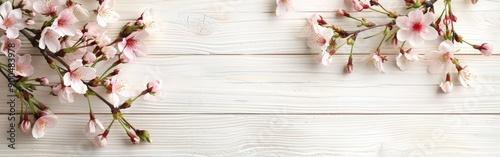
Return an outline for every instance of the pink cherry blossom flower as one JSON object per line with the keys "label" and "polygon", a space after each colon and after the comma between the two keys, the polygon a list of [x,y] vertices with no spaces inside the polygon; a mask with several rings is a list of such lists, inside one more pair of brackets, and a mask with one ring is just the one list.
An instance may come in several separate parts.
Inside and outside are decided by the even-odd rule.
{"label": "pink cherry blossom flower", "polygon": [[156,81],[152,81],[147,84],[147,90],[145,90],[149,93],[145,94],[144,99],[147,100],[155,101],[163,99],[165,96],[166,98],[166,93],[162,92],[162,84],[163,84],[161,80],[154,80]]}
{"label": "pink cherry blossom flower", "polygon": [[70,64],[70,68],[68,72],[64,74],[63,79],[64,85],[66,86],[70,86],[76,93],[81,94],[85,94],[87,90],[87,86],[81,81],[84,80],[88,80],[92,79],[96,77],[96,69],[95,69],[91,67],[84,67],[82,63],[84,61],[80,59],[78,59],[74,61],[74,62]]}
{"label": "pink cherry blossom flower", "polygon": [[381,56],[380,55],[378,51],[377,51],[372,53],[364,60],[368,60],[370,63],[374,64],[373,65],[378,71],[383,72],[384,72],[384,66],[383,68],[384,58]]}
{"label": "pink cherry blossom flower", "polygon": [[454,66],[453,61],[452,63],[453,55],[453,44],[451,41],[447,40],[442,42],[441,43],[438,48],[439,51],[432,51],[425,54],[426,59],[431,61],[431,64],[428,70],[431,73],[442,73],[449,72]]}
{"label": "pink cherry blossom flower", "polygon": [[33,10],[34,10],[39,13],[46,16],[57,16],[57,10],[59,6],[63,3],[59,0],[40,0],[33,3]]}
{"label": "pink cherry blossom flower", "polygon": [[117,50],[112,46],[107,46],[103,48],[102,47],[101,52],[104,54],[104,58],[107,60],[109,60],[113,58],[117,52]]}
{"label": "pink cherry blossom flower", "polygon": [[21,123],[21,130],[25,133],[29,132],[29,131],[31,127],[31,122],[28,117],[28,113],[24,113],[23,119]]}
{"label": "pink cherry blossom flower", "polygon": [[333,35],[334,35],[333,30],[324,27],[317,25],[319,26],[315,26],[316,28],[315,30],[317,31],[314,35],[310,36],[307,41],[307,45],[312,48],[321,48],[321,50],[326,50],[330,44],[330,41]]}
{"label": "pink cherry blossom flower", "polygon": [[9,38],[17,38],[19,35],[19,30],[23,30],[26,26],[24,21],[22,18],[22,13],[21,9],[17,8],[18,9],[13,9],[10,1],[7,1],[0,5],[0,14],[2,18],[2,20],[0,20],[0,28],[4,30],[6,30],[6,36]]}
{"label": "pink cherry blossom flower", "polygon": [[14,74],[17,76],[28,77],[32,76],[34,72],[34,68],[31,64],[31,56],[30,54],[26,54],[22,56],[16,54],[15,58],[15,62],[16,68],[15,66]]}
{"label": "pink cherry blossom flower", "polygon": [[453,82],[452,84],[449,72],[446,76],[446,80],[440,84],[440,87],[444,93],[450,93],[452,91],[453,87]]}
{"label": "pink cherry blossom flower", "polygon": [[106,130],[103,134],[100,134],[95,137],[94,142],[96,146],[101,147],[105,147],[107,144],[107,135],[109,131],[110,130]]}
{"label": "pink cherry blossom flower", "polygon": [[477,84],[477,76],[475,75],[471,69],[466,66],[463,68],[459,68],[458,74],[458,78],[460,82],[463,87],[475,87]]}
{"label": "pink cherry blossom flower", "polygon": [[11,39],[4,35],[5,36],[0,37],[0,42],[2,43],[1,48],[1,50],[7,57],[10,50],[11,53],[13,51],[15,53],[20,49],[21,45],[21,40],[17,38],[13,39]]}
{"label": "pink cherry blossom flower", "polygon": [[73,103],[74,101],[74,94],[73,96],[74,91],[71,87],[67,87],[61,84],[58,84],[52,87],[52,93],[57,96],[58,96],[58,100],[63,104],[69,103]]}
{"label": "pink cherry blossom flower", "polygon": [[317,31],[315,30],[319,27],[316,26],[326,24],[326,21],[324,21],[322,16],[317,14],[314,14],[307,18],[307,23],[304,29],[304,33],[308,36],[312,36],[312,35],[316,34]]}
{"label": "pink cherry blossom flower", "polygon": [[126,80],[120,79],[119,76],[112,76],[112,77],[105,80],[104,85],[105,85],[107,89],[107,93],[108,97],[113,105],[116,107],[119,107],[120,100],[119,96],[128,97],[130,96],[130,94],[128,90],[128,82],[127,84]]}
{"label": "pink cherry blossom flower", "polygon": [[51,27],[47,27],[43,29],[39,43],[39,48],[44,49],[45,49],[46,46],[50,51],[55,52],[59,51],[61,49],[61,45],[59,41],[60,36],[61,37],[60,33],[53,28]]}
{"label": "pink cherry blossom flower", "polygon": [[98,6],[97,13],[97,21],[100,26],[105,27],[106,27],[107,23],[110,23],[118,21],[119,15],[113,10],[114,4],[115,3],[114,0],[105,0]]}
{"label": "pink cherry blossom flower", "polygon": [[85,129],[88,134],[92,134],[96,132],[96,128],[98,128],[102,130],[104,130],[104,127],[101,122],[97,119],[95,117],[93,113],[94,112],[90,112],[90,119],[88,123],[87,124]]}
{"label": "pink cherry blossom flower", "polygon": [[417,61],[418,61],[418,54],[416,53],[406,52],[402,51],[396,58],[396,63],[400,70],[405,71],[411,68],[412,64]]}
{"label": "pink cherry blossom flower", "polygon": [[295,4],[294,0],[276,0],[277,6],[276,10],[276,14],[277,16],[281,16],[287,13],[291,12],[295,10]]}
{"label": "pink cherry blossom flower", "polygon": [[434,14],[429,12],[424,15],[420,10],[417,9],[412,11],[406,16],[399,16],[396,20],[396,25],[401,29],[397,33],[397,39],[404,41],[408,41],[412,47],[417,47],[423,44],[425,40],[432,40],[437,38],[438,34],[436,30],[429,25],[434,21]]}
{"label": "pink cherry blossom flower", "polygon": [[122,39],[122,41],[117,43],[118,48],[120,52],[122,52],[121,56],[119,57],[125,62],[130,63],[128,62],[133,62],[137,57],[141,57],[146,56],[147,46],[146,48],[145,44],[141,41],[150,35],[145,31],[138,31],[132,33],[128,36],[127,37]]}
{"label": "pink cherry blossom flower", "polygon": [[59,13],[57,17],[52,24],[52,26],[51,27],[56,31],[60,33],[60,36],[68,35],[69,36],[74,36],[77,32],[77,30],[73,25],[78,22],[78,20],[70,9],[65,9]]}
{"label": "pink cherry blossom flower", "polygon": [[131,129],[128,129],[127,134],[128,135],[130,139],[133,144],[137,144],[140,143],[140,137],[136,135],[135,131]]}
{"label": "pink cherry blossom flower", "polygon": [[88,38],[90,38],[96,35],[100,32],[100,26],[95,22],[90,22],[86,24],[85,24],[83,32],[85,32],[82,34]]}
{"label": "pink cherry blossom flower", "polygon": [[492,52],[493,52],[493,48],[490,44],[486,43],[481,44],[483,45],[473,45],[473,49],[474,48],[478,50],[480,50],[481,54],[485,56],[491,56]]}
{"label": "pink cherry blossom flower", "polygon": [[159,30],[158,21],[155,20],[152,13],[151,12],[149,7],[147,10],[142,13],[141,17],[141,21],[143,24],[143,29],[149,32],[157,31]]}
{"label": "pink cherry blossom flower", "polygon": [[45,129],[47,128],[51,128],[55,126],[57,122],[57,116],[51,113],[49,113],[47,114],[42,116],[36,120],[33,126],[32,133],[33,137],[36,139],[43,137],[45,133]]}

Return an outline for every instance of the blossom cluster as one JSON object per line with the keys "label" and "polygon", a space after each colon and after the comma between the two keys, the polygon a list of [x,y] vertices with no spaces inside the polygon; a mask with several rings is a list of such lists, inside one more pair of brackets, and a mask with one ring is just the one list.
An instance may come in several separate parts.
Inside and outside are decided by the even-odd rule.
{"label": "blossom cluster", "polygon": [[[465,40],[455,29],[455,24],[458,20],[452,9],[452,0],[443,0],[444,6],[443,11],[435,11],[434,4],[439,0],[403,0],[403,4],[407,7],[408,13],[405,15],[389,9],[385,7],[376,0],[349,0],[348,2],[356,12],[362,12],[368,10],[381,14],[392,20],[384,24],[376,24],[370,21],[366,18],[359,18],[352,16],[349,12],[344,9],[337,9],[336,15],[355,20],[360,23],[356,27],[366,27],[358,30],[346,30],[340,27],[325,21],[321,15],[315,14],[308,17],[306,26],[304,31],[307,37],[307,45],[311,48],[320,50],[319,59],[322,64],[327,65],[332,64],[332,58],[338,49],[345,45],[349,45],[351,49],[345,69],[346,73],[353,73],[353,50],[359,33],[378,28],[382,28],[379,33],[363,38],[368,39],[375,36],[383,36],[377,48],[364,59],[366,61],[372,64],[379,72],[384,72],[384,62],[388,60],[381,52],[380,47],[385,42],[390,42],[398,53],[396,60],[396,64],[402,72],[408,70],[421,58],[430,61],[428,71],[431,73],[441,74],[445,76],[444,80],[439,86],[445,94],[452,91],[453,85],[451,78],[452,73],[456,70],[458,79],[461,85],[465,87],[475,87],[477,77],[468,65],[463,65],[455,55],[458,50],[454,49],[456,44],[466,44],[477,50],[484,56],[491,56],[493,48],[489,43],[478,44],[473,44]],[[412,51],[412,49],[422,46],[427,41],[438,40],[442,41],[436,51],[431,51],[422,55]],[[293,0],[277,0],[276,15],[281,16],[288,12],[292,12],[295,7]],[[472,0],[471,3],[476,4],[478,0]],[[341,45],[337,43],[344,41]],[[438,16],[434,13],[439,12]]]}
{"label": "blossom cluster", "polygon": [[[146,56],[148,49],[143,41],[154,31],[158,31],[158,25],[149,9],[142,13],[137,20],[125,24],[121,29],[118,36],[113,39],[107,35],[105,27],[112,23],[117,22],[120,16],[114,9],[114,0],[97,0],[99,6],[91,13],[82,4],[72,0],[38,0],[31,4],[29,0],[1,1],[0,8],[0,27],[4,32],[0,39],[2,52],[7,56],[11,52],[15,52],[15,64],[0,63],[0,70],[7,80],[11,79],[7,75],[9,68],[15,67],[13,72],[15,76],[13,84],[15,88],[15,94],[21,101],[21,115],[19,126],[23,132],[27,133],[31,130],[33,137],[37,139],[44,137],[46,129],[55,126],[58,118],[50,109],[48,105],[41,102],[33,92],[39,88],[47,88],[51,90],[51,94],[57,97],[61,104],[73,103],[78,95],[88,98],[89,120],[85,127],[85,131],[94,137],[95,144],[101,147],[107,145],[107,136],[111,129],[112,124],[116,121],[121,125],[134,144],[144,141],[151,142],[148,131],[134,128],[125,118],[121,111],[131,107],[134,101],[140,97],[160,99],[166,96],[162,91],[162,80],[155,80],[150,82],[136,96],[128,85],[127,80],[121,78],[119,65],[132,63],[139,57]],[[30,54],[17,54],[21,46],[20,35],[27,37],[33,47],[37,48],[39,52],[34,52],[42,55],[49,67],[57,73],[59,80],[49,80],[50,76],[34,78],[35,68],[31,65],[32,59]],[[110,108],[113,120],[106,129],[93,113],[90,98],[95,96]],[[93,18],[92,22],[81,23],[77,17],[88,18]],[[104,72],[98,73],[95,66],[109,66]],[[39,26],[35,22],[35,18],[44,20]],[[97,88],[102,88],[106,93],[96,92]],[[82,24],[83,28],[77,28],[77,24]]]}

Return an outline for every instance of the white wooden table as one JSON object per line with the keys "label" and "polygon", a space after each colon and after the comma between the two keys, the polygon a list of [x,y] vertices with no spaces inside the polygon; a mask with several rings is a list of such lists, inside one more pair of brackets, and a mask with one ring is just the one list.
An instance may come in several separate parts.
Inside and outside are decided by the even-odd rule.
{"label": "white wooden table", "polygon": [[[146,8],[151,7],[162,21],[162,30],[145,41],[150,49],[148,57],[140,58],[132,65],[124,66],[122,70],[137,90],[152,79],[163,79],[168,96],[160,102],[141,101],[124,112],[129,121],[139,128],[149,130],[153,140],[152,144],[143,143],[133,146],[119,125],[114,125],[109,137],[108,146],[100,149],[93,146],[92,137],[84,135],[84,126],[88,120],[87,104],[83,96],[76,97],[78,103],[61,105],[55,97],[47,96],[48,89],[40,89],[39,94],[59,117],[59,122],[56,128],[48,130],[46,137],[35,141],[30,134],[17,133],[16,150],[7,148],[8,106],[0,104],[0,129],[0,156],[161,156],[271,156],[410,157],[422,156],[435,157],[500,157],[500,56],[482,57],[477,51],[465,46],[460,47],[459,57],[477,72],[480,77],[479,87],[472,89],[462,88],[457,81],[454,91],[450,94],[443,94],[438,87],[444,76],[429,74],[426,70],[428,62],[420,62],[409,71],[402,72],[395,65],[394,57],[397,52],[388,45],[383,46],[382,53],[389,56],[385,74],[377,72],[371,65],[355,62],[355,73],[347,75],[342,72],[347,60],[347,49],[341,49],[335,56],[332,66],[321,66],[316,61],[317,51],[308,49],[301,34],[306,17],[314,13],[320,13],[326,20],[354,30],[354,22],[335,16],[334,11],[339,8],[352,8],[340,0],[297,0],[298,11],[283,17],[275,17],[275,0],[117,0],[116,9],[121,15],[121,21],[110,26],[111,36],[115,35],[121,25],[136,18]],[[457,29],[466,39],[478,43],[487,42],[500,49],[500,13],[498,0],[480,0],[476,6],[472,6],[469,0],[454,0],[455,11],[459,19]],[[358,41],[354,58],[361,59],[376,47],[377,39]],[[107,125],[112,118],[107,107],[95,99],[94,110],[101,121]],[[42,76],[50,71],[39,56],[35,56],[33,64],[37,67],[36,76]],[[439,41],[435,41],[413,51],[422,53],[436,49]],[[0,79],[0,102],[6,102],[6,80]],[[390,8],[404,9],[401,1],[380,0]],[[375,13],[365,15],[377,24],[388,20]],[[31,53],[27,39],[23,41],[22,53]],[[443,8],[439,1],[436,8]]]}

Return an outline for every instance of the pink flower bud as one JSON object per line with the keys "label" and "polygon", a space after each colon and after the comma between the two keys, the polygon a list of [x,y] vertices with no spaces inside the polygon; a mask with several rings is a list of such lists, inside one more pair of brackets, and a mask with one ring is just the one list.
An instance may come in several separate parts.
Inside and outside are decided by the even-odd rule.
{"label": "pink flower bud", "polygon": [[131,129],[129,129],[127,133],[127,134],[130,138],[132,143],[135,144],[141,143],[140,142],[140,137],[135,134],[135,133],[136,132]]}
{"label": "pink flower bud", "polygon": [[94,142],[96,146],[101,147],[105,147],[107,144],[107,139],[104,135],[103,137],[103,134],[99,134],[101,135],[96,136]]}
{"label": "pink flower bud", "polygon": [[352,73],[353,71],[353,63],[352,63],[353,61],[352,57],[349,57],[348,62],[345,68],[345,73]]}
{"label": "pink flower bud", "polygon": [[449,16],[447,15],[445,15],[445,18],[443,22],[445,25],[449,25],[451,22],[451,20]]}
{"label": "pink flower bud", "polygon": [[481,45],[474,45],[473,47],[478,50],[480,50],[481,53],[485,56],[490,56],[492,53],[493,49],[492,45],[491,47],[488,43],[484,43]]}
{"label": "pink flower bud", "polygon": [[337,12],[338,15],[349,17],[351,15],[345,11],[347,10],[342,9],[338,9]]}
{"label": "pink flower bud", "polygon": [[160,80],[154,80],[156,81],[152,81],[147,84],[148,92],[151,93],[155,93],[160,91],[162,86],[162,81]]}
{"label": "pink flower bud", "polygon": [[471,0],[472,5],[473,4],[475,4],[479,1],[477,0]]}
{"label": "pink flower bud", "polygon": [[440,87],[444,93],[448,93],[452,91],[453,87],[453,82],[452,84],[449,72],[446,76],[446,80],[440,84]]}
{"label": "pink flower bud", "polygon": [[31,25],[35,24],[35,21],[31,19],[29,19],[25,21],[26,25]]}

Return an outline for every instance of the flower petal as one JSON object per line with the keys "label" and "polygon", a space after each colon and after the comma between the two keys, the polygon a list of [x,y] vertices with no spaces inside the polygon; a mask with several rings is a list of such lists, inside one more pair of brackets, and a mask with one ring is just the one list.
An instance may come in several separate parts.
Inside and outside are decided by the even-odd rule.
{"label": "flower petal", "polygon": [[446,41],[441,42],[438,48],[438,50],[442,53],[454,52],[453,51],[454,44],[450,41],[448,40],[444,40]]}
{"label": "flower petal", "polygon": [[398,40],[405,41],[409,40],[412,34],[411,30],[405,30],[401,29],[397,32],[397,36]]}
{"label": "flower petal", "polygon": [[438,37],[438,33],[433,27],[429,26],[425,26],[424,30],[420,34],[421,37],[426,40],[433,40],[437,38]]}
{"label": "flower petal", "polygon": [[422,45],[425,41],[419,34],[412,34],[409,40],[408,40],[411,46],[414,47],[418,47]]}
{"label": "flower petal", "polygon": [[397,17],[396,20],[396,24],[400,29],[407,30],[408,30],[412,27],[409,24],[409,18],[406,16],[399,16],[401,17]]}

